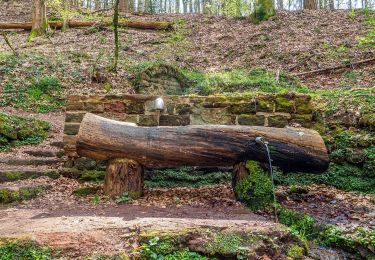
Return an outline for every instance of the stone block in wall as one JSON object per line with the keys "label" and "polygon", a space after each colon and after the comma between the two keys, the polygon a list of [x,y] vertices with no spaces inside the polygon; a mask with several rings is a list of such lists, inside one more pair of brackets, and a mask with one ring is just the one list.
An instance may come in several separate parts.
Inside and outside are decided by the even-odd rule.
{"label": "stone block in wall", "polygon": [[141,126],[158,126],[159,124],[158,120],[158,116],[156,115],[139,115],[138,125]]}
{"label": "stone block in wall", "polygon": [[309,128],[312,126],[312,114],[292,114],[290,119],[289,122],[290,123],[295,123],[299,124],[304,127]]}
{"label": "stone block in wall", "polygon": [[74,167],[75,167],[79,170],[94,170],[96,167],[96,161],[92,159],[84,157],[79,157],[81,158],[76,158],[74,161]]}
{"label": "stone block in wall", "polygon": [[295,99],[295,103],[296,113],[301,114],[308,114],[312,113],[313,109],[311,102],[311,97],[307,95],[296,95]]}
{"label": "stone block in wall", "polygon": [[78,134],[79,128],[80,127],[80,123],[65,123],[64,130],[64,134],[69,135],[74,135]]}
{"label": "stone block in wall", "polygon": [[108,102],[104,103],[104,111],[107,112],[111,112],[124,113],[126,110],[126,104],[125,106],[124,102],[118,101],[114,101],[112,102]]}
{"label": "stone block in wall", "polygon": [[77,139],[76,135],[66,135],[66,133],[63,137],[64,148],[65,147],[70,146],[68,145],[75,146],[76,144],[76,139]]}
{"label": "stone block in wall", "polygon": [[179,115],[188,115],[193,112],[192,109],[191,105],[187,104],[177,104],[175,107],[175,113]]}
{"label": "stone block in wall", "polygon": [[145,111],[145,103],[143,102],[129,102],[131,103],[127,104],[126,112],[129,114],[143,114]]}
{"label": "stone block in wall", "polygon": [[89,102],[85,102],[84,105],[84,110],[90,112],[95,113],[99,113],[104,112],[104,106],[102,102],[98,101],[91,101]]}
{"label": "stone block in wall", "polygon": [[256,101],[254,100],[250,102],[249,102],[233,104],[228,108],[228,112],[231,114],[243,114],[256,113],[257,109]]}
{"label": "stone block in wall", "polygon": [[256,101],[257,107],[257,112],[273,112],[275,111],[275,107],[274,96],[268,95],[263,96],[257,97]]}
{"label": "stone block in wall", "polygon": [[375,113],[371,113],[367,114],[363,114],[360,119],[359,121],[359,125],[363,127],[368,127],[372,129],[375,128]]}
{"label": "stone block in wall", "polygon": [[201,105],[205,108],[229,108],[231,105],[231,103],[225,103],[227,102],[219,103],[213,103],[209,102],[205,102]]}
{"label": "stone block in wall", "polygon": [[193,110],[193,114],[190,115],[190,124],[193,125],[211,124],[226,125],[230,125],[235,124],[236,118],[234,115],[229,115],[226,109],[204,109],[194,108]]}
{"label": "stone block in wall", "polygon": [[265,116],[263,115],[241,115],[239,116],[238,117],[238,124],[242,125],[259,126],[264,126],[265,124]]}
{"label": "stone block in wall", "polygon": [[275,111],[278,112],[295,113],[296,109],[295,106],[294,95],[286,94],[280,94],[275,97]]}
{"label": "stone block in wall", "polygon": [[78,123],[80,123],[83,119],[83,118],[86,113],[85,111],[68,111],[66,114],[65,122]]}
{"label": "stone block in wall", "polygon": [[190,117],[187,115],[161,115],[159,121],[159,125],[162,126],[180,126],[189,125],[190,123]]}
{"label": "stone block in wall", "polygon": [[98,114],[98,115],[106,118],[115,120],[124,122],[137,123],[138,123],[138,115],[133,114],[131,115],[123,113],[105,112],[106,113],[102,113]]}
{"label": "stone block in wall", "polygon": [[287,116],[279,115],[272,115],[267,118],[268,120],[268,126],[271,127],[275,127],[282,128],[288,125],[288,118]]}
{"label": "stone block in wall", "polygon": [[73,101],[69,102],[69,100],[66,105],[66,110],[68,111],[85,110],[85,106],[84,102],[77,102]]}

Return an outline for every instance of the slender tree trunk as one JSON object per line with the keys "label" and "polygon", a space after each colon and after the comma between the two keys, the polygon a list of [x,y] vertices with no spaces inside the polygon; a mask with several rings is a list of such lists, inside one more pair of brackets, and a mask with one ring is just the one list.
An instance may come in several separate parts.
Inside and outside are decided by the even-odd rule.
{"label": "slender tree trunk", "polygon": [[180,13],[180,0],[175,0],[175,13]]}
{"label": "slender tree trunk", "polygon": [[114,44],[115,42],[114,57],[113,68],[111,68],[115,71],[117,70],[117,66],[119,57],[119,38],[118,31],[119,13],[119,4],[120,0],[116,0],[115,2],[114,11],[113,23],[114,27]]}
{"label": "slender tree trunk", "polygon": [[304,9],[316,10],[314,9],[316,9],[316,5],[315,0],[304,0],[303,4],[304,6],[303,5]]}
{"label": "slender tree trunk", "polygon": [[32,21],[32,29],[28,39],[28,41],[30,41],[34,38],[39,35],[45,34],[48,27],[48,24],[46,14],[46,7],[45,0],[33,0]]}
{"label": "slender tree trunk", "polygon": [[283,10],[283,0],[279,0],[277,1],[278,5],[278,10]]}
{"label": "slender tree trunk", "polygon": [[120,0],[119,5],[119,11],[121,12],[128,13],[129,11],[129,4],[128,0]]}
{"label": "slender tree trunk", "polygon": [[63,17],[63,24],[62,31],[66,31],[69,27],[69,16],[70,4],[70,0],[65,0],[63,3],[63,10],[64,8]]}
{"label": "slender tree trunk", "polygon": [[100,8],[100,1],[99,0],[95,0],[95,10],[99,10]]}
{"label": "slender tree trunk", "polygon": [[334,10],[334,0],[329,0],[329,9]]}

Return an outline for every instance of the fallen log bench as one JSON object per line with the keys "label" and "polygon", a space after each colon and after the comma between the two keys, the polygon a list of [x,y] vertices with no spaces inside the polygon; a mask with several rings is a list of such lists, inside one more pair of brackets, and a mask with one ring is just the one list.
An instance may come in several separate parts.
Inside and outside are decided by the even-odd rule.
{"label": "fallen log bench", "polygon": [[278,128],[251,126],[225,125],[202,125],[167,127],[139,127],[131,123],[121,122],[101,117],[87,112],[82,121],[77,138],[76,146],[78,155],[100,160],[109,160],[105,179],[104,190],[106,194],[113,196],[121,195],[126,191],[136,196],[142,196],[143,188],[143,167],[158,168],[189,166],[234,166],[239,165],[248,160],[255,160],[261,162],[267,162],[266,148],[256,141],[256,137],[262,137],[269,142],[269,148],[273,165],[287,171],[321,172],[327,169],[329,161],[326,148],[322,138],[316,131],[300,128]]}

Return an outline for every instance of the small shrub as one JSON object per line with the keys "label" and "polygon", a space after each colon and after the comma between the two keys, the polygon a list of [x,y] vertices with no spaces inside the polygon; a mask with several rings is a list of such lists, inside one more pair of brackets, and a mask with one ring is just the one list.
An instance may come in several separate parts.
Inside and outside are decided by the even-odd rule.
{"label": "small shrub", "polygon": [[52,259],[52,252],[50,248],[40,246],[34,242],[26,240],[22,240],[20,241],[6,241],[0,244],[0,260],[20,259],[41,260],[45,260]]}
{"label": "small shrub", "polygon": [[273,191],[271,178],[262,169],[257,162],[253,161],[247,161],[246,166],[249,171],[249,175],[245,178],[237,183],[235,187],[235,191],[239,200],[247,205],[250,209],[255,210],[261,209],[269,205],[273,202]]}
{"label": "small shrub", "polygon": [[291,228],[292,232],[297,235],[304,239],[307,239],[312,237],[315,231],[315,222],[313,218],[311,216],[299,213],[296,212],[288,209],[282,208],[281,208],[279,212],[279,222]]}
{"label": "small shrub", "polygon": [[290,259],[294,260],[298,260],[303,258],[304,254],[304,248],[298,245],[294,244],[288,248],[287,255]]}
{"label": "small shrub", "polygon": [[274,2],[270,0],[257,0],[255,5],[255,9],[252,15],[251,16],[252,21],[255,23],[259,23],[259,22],[268,20],[271,17],[275,15],[275,11]]}

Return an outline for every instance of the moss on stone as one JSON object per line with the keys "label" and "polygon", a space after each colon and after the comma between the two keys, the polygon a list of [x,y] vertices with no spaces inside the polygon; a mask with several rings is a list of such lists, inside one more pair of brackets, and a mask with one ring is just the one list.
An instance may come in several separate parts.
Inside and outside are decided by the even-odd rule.
{"label": "moss on stone", "polygon": [[249,171],[249,175],[245,178],[237,183],[235,187],[235,191],[239,200],[247,205],[251,209],[255,211],[263,208],[271,204],[273,196],[272,182],[270,177],[263,170],[260,166],[258,162],[252,161],[246,161],[246,167]]}
{"label": "moss on stone", "polygon": [[79,180],[84,181],[90,181],[94,182],[103,181],[105,176],[105,171],[87,170],[89,171],[82,171],[79,177]]}
{"label": "moss on stone", "polygon": [[7,188],[0,189],[0,203],[6,204],[14,202],[17,202],[25,200],[29,200],[35,197],[39,194],[49,189],[51,187],[47,186],[37,186],[35,187],[22,187],[16,190],[12,190]]}
{"label": "moss on stone", "polygon": [[5,173],[5,176],[4,176],[6,180],[10,181],[14,181],[23,179],[26,177],[20,172],[9,172]]}
{"label": "moss on stone", "polygon": [[283,128],[284,127],[287,125],[288,125],[288,118],[286,116],[278,115],[273,115],[268,117],[268,126],[273,127]]}
{"label": "moss on stone", "polygon": [[83,197],[85,196],[92,195],[96,194],[99,188],[97,187],[82,187],[84,188],[79,188],[74,190],[73,193],[75,195],[79,197]]}
{"label": "moss on stone", "polygon": [[289,97],[285,95],[277,95],[275,99],[276,107],[276,111],[279,112],[284,112],[291,113],[295,112],[295,103],[293,99],[292,98],[294,97]]}
{"label": "moss on stone", "polygon": [[35,144],[40,142],[47,137],[47,132],[50,127],[49,123],[41,120],[30,118],[16,116],[10,115],[6,113],[0,113],[0,151],[6,150],[13,146],[28,144]]}

